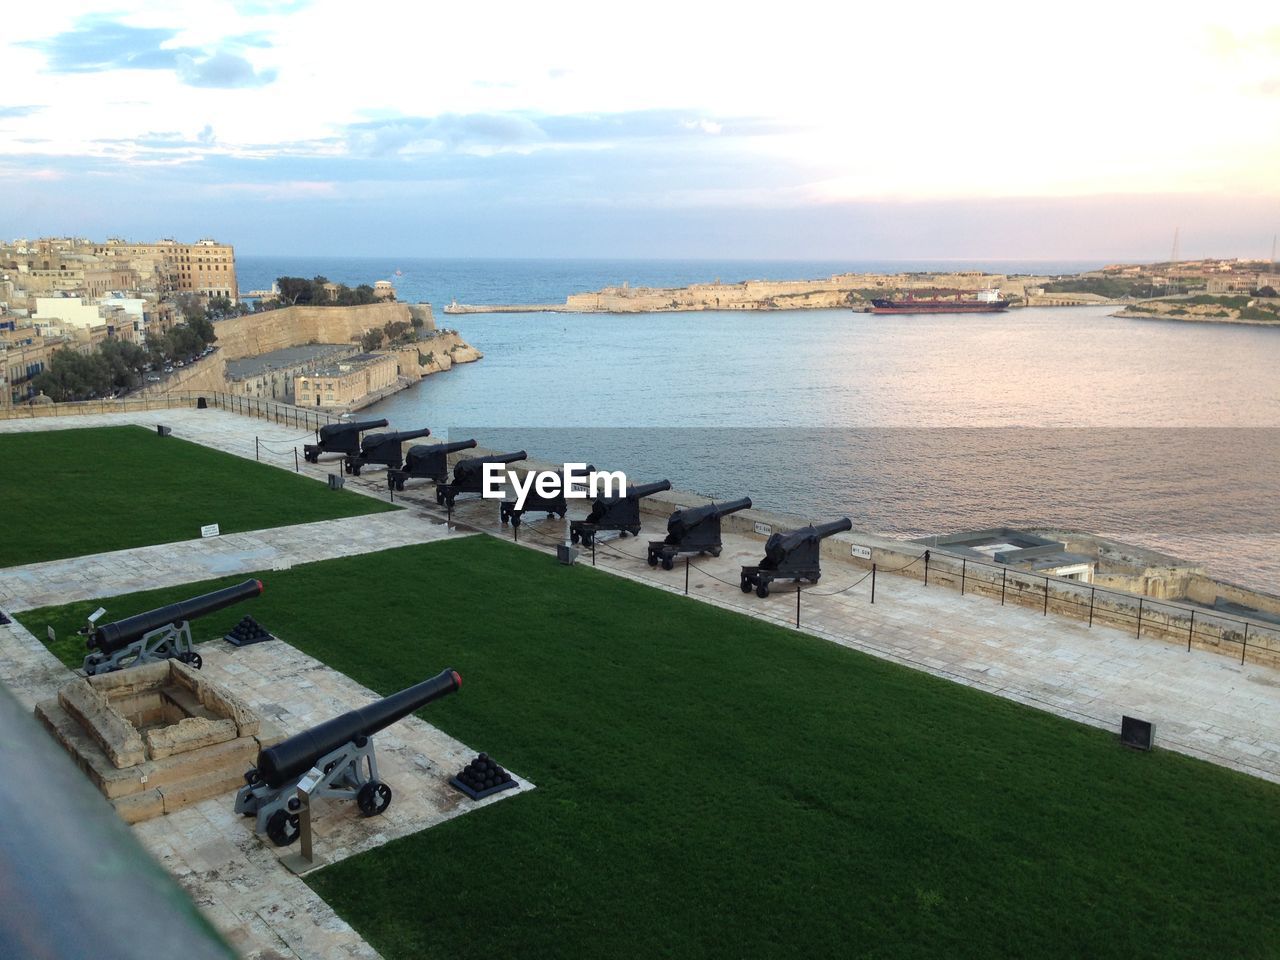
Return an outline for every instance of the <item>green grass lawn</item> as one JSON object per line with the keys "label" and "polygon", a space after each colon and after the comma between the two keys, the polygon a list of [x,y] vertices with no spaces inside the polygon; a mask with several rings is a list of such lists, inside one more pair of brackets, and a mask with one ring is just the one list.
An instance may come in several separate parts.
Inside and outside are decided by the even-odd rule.
{"label": "green grass lawn", "polygon": [[398,509],[349,491],[331,491],[325,484],[279,469],[136,426],[123,426],[0,435],[0,463],[5,464],[0,490],[5,507],[4,535],[0,539],[0,567],[83,555],[199,537],[202,525],[218,523],[223,534]]}
{"label": "green grass lawn", "polygon": [[[264,596],[198,622],[196,636],[218,635],[247,612],[302,649],[386,694],[453,666],[465,677],[462,691],[423,710],[426,719],[538,784],[538,789],[327,868],[309,878],[315,889],[387,958],[479,956],[550,957],[1275,957],[1280,944],[1280,787],[1170,752],[1131,753],[1114,736],[777,627],[479,536],[268,572]],[[65,634],[95,603],[19,615],[39,637],[50,622]],[[112,618],[197,592],[213,583],[111,600]]]}

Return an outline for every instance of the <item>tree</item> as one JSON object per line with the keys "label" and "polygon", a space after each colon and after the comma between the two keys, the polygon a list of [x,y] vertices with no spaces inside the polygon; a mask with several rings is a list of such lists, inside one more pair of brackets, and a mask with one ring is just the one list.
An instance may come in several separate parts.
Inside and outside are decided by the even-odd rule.
{"label": "tree", "polygon": [[280,299],[288,304],[307,303],[312,302],[312,282],[304,278],[290,277],[280,277],[275,281],[280,293]]}
{"label": "tree", "polygon": [[1276,290],[1273,286],[1268,285],[1262,287],[1255,292],[1255,296],[1265,298],[1276,298],[1278,295]]}
{"label": "tree", "polygon": [[363,334],[360,339],[361,348],[366,352],[376,350],[382,345],[384,338],[384,334],[383,330],[375,328],[368,331]]}

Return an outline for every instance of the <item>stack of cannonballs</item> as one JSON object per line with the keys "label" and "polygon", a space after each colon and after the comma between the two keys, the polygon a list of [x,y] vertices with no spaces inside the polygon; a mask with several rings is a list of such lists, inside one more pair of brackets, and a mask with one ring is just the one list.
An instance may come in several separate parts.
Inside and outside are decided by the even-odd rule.
{"label": "stack of cannonballs", "polygon": [[250,616],[245,616],[225,638],[229,642],[237,646],[243,646],[274,639],[272,635],[255,620]]}
{"label": "stack of cannonballs", "polygon": [[509,773],[484,753],[481,753],[473,760],[456,776],[450,779],[451,784],[473,799],[477,800],[517,785]]}

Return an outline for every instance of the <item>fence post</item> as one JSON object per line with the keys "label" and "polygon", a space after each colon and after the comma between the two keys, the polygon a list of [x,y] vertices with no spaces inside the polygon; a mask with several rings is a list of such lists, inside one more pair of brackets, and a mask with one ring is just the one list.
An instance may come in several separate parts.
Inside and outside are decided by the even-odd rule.
{"label": "fence post", "polygon": [[876,578],[877,572],[877,565],[873,562],[872,574],[871,597],[871,603],[874,604],[875,602]]}
{"label": "fence post", "polygon": [[1246,622],[1243,638],[1241,665],[1244,665],[1247,652],[1247,645],[1249,629],[1249,624]]}
{"label": "fence post", "polygon": [[688,595],[689,589],[689,578],[690,558],[686,556],[685,587],[685,595]]}
{"label": "fence post", "polygon": [[1046,575],[1045,579],[1044,590],[1044,601],[1043,614],[1041,615],[1047,616],[1047,612],[1049,589],[1049,579]]}
{"label": "fence post", "polygon": [[258,461],[260,460],[259,451],[259,438],[255,435],[255,460]]}
{"label": "fence post", "polygon": [[1140,598],[1138,611],[1137,626],[1136,638],[1140,638],[1140,634],[1144,607],[1144,600]]}
{"label": "fence post", "polygon": [[967,559],[962,559],[962,571],[961,592],[961,596],[965,595],[967,571]]}
{"label": "fence post", "polygon": [[296,446],[294,446],[293,451],[295,459],[295,473],[300,472],[300,467],[298,458],[298,454]]}
{"label": "fence post", "polygon": [[923,556],[925,565],[924,574],[924,586],[928,587],[928,578],[930,559],[930,551],[926,550]]}
{"label": "fence post", "polygon": [[801,599],[802,587],[801,583],[797,580],[796,618],[796,625],[798,629],[800,626],[800,617],[801,613],[800,609],[801,605]]}
{"label": "fence post", "polygon": [[1190,624],[1188,634],[1187,651],[1190,652],[1191,650],[1193,634],[1194,634],[1195,616],[1196,611],[1193,609],[1191,612]]}
{"label": "fence post", "polygon": [[1007,577],[1007,567],[1002,567],[1001,603],[1002,606],[1005,605],[1005,601]]}
{"label": "fence post", "polygon": [[1089,608],[1088,623],[1089,628],[1091,628],[1094,614],[1094,603],[1096,587],[1091,585],[1090,602]]}

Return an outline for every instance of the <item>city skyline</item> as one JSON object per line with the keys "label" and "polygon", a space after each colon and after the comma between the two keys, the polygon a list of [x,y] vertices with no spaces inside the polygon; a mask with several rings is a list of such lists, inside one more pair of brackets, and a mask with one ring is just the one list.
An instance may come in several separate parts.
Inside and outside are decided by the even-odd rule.
{"label": "city skyline", "polygon": [[1269,257],[1280,219],[1280,15],[1230,3],[1174,17],[1152,10],[1082,5],[1067,18],[1014,6],[868,11],[789,8],[785,20],[766,8],[647,6],[643,18],[578,3],[547,9],[499,5],[484,10],[393,8],[378,15],[323,1],[136,4],[125,14],[77,3],[11,13],[3,49],[16,79],[0,103],[0,221],[6,235],[216,236],[246,254],[738,258],[1167,259],[1177,229],[1182,257]]}

